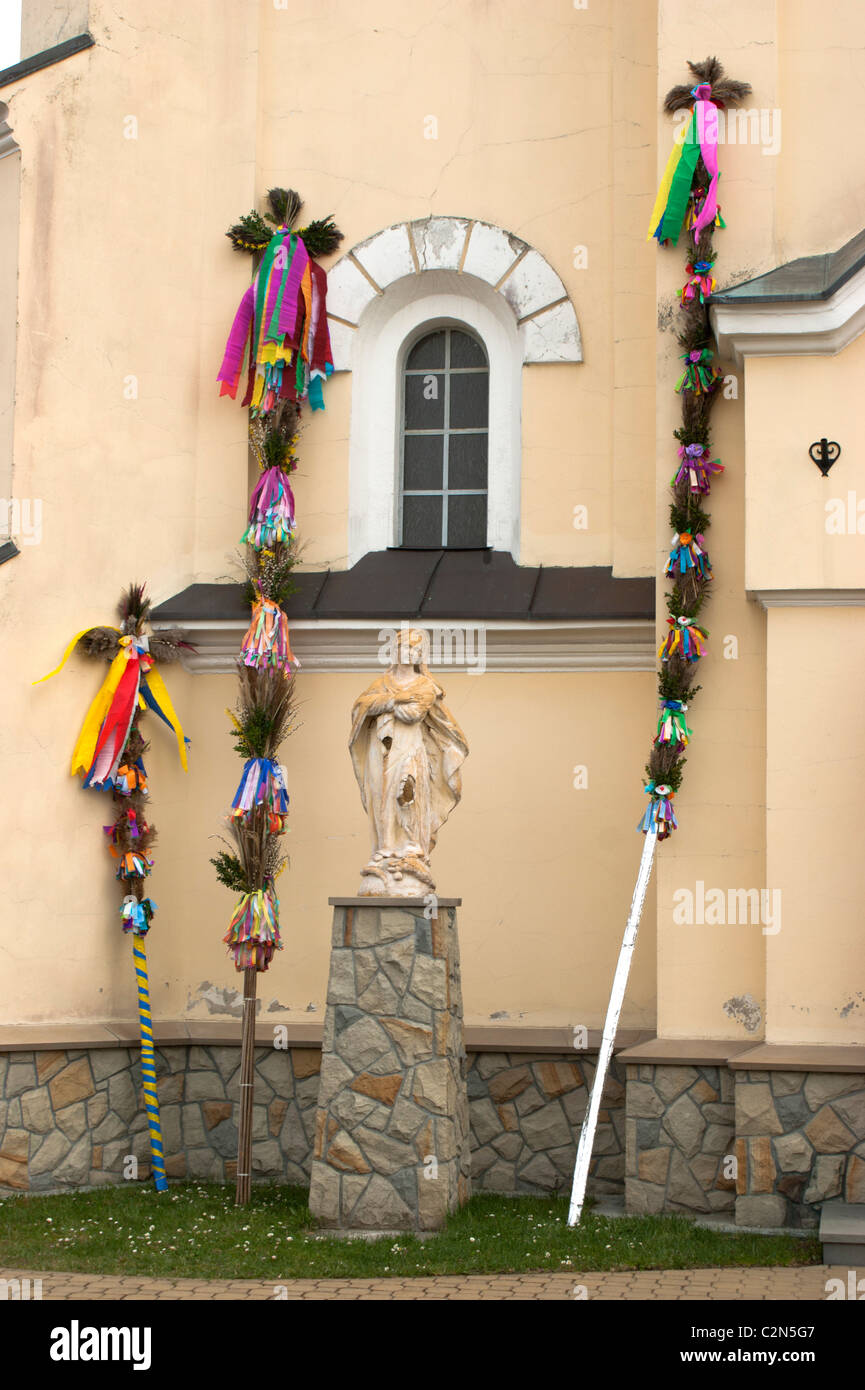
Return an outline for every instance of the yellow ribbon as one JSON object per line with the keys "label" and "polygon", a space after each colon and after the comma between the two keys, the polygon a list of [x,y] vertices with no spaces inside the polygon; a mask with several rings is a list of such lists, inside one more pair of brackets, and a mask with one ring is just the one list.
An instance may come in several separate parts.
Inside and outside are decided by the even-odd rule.
{"label": "yellow ribbon", "polygon": [[665,210],[674,175],[683,153],[683,143],[675,142],[669,158],[658,191],[651,217],[647,240],[651,241],[654,236],[662,214]]}
{"label": "yellow ribbon", "polygon": [[[66,663],[80,639],[89,632],[95,630],[95,626],[109,626],[107,625],[94,625],[80,631],[69,643],[59,666],[44,677],[40,678],[32,683],[34,685],[46,681],[60,672]],[[119,629],[112,627],[110,630],[119,632]]]}

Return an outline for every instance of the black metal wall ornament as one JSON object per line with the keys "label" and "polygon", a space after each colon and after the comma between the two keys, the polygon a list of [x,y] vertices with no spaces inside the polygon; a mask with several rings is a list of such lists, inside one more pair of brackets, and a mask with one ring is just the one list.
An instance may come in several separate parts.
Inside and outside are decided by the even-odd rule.
{"label": "black metal wall ornament", "polygon": [[818,467],[822,475],[826,477],[834,463],[839,458],[841,451],[840,445],[834,441],[828,441],[826,437],[822,437],[819,441],[812,443],[809,448],[809,456]]}

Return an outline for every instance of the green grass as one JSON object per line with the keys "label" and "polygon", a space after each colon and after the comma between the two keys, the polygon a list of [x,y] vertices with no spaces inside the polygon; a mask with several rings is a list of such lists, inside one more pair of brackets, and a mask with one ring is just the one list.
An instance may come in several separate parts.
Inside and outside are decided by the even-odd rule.
{"label": "green grass", "polygon": [[55,1196],[15,1196],[0,1202],[0,1267],[170,1277],[253,1278],[410,1276],[528,1271],[561,1271],[819,1264],[821,1250],[816,1240],[786,1236],[729,1235],[697,1228],[688,1218],[671,1216],[603,1218],[587,1210],[578,1230],[566,1226],[567,1207],[564,1199],[478,1196],[450,1219],[446,1230],[424,1240],[404,1235],[368,1242],[316,1237],[304,1188],[258,1186],[247,1208],[235,1208],[233,1189],[218,1184],[177,1184],[161,1195],[148,1185]]}

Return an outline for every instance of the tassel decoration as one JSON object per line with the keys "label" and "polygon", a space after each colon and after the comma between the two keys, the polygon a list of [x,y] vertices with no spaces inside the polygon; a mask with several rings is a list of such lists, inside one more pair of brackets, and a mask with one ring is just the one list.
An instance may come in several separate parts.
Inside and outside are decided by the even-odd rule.
{"label": "tassel decoration", "polygon": [[670,629],[659,649],[659,659],[666,662],[671,656],[680,655],[687,661],[698,661],[705,653],[706,633],[694,624],[690,618],[682,616],[667,618]]}
{"label": "tassel decoration", "polygon": [[675,387],[677,393],[687,390],[697,395],[706,394],[714,390],[715,385],[722,375],[721,369],[713,364],[714,355],[711,349],[695,349],[680,355],[681,359],[687,364]]}
{"label": "tassel decoration", "polygon": [[232,803],[232,817],[241,819],[259,805],[266,805],[271,816],[280,820],[288,813],[289,801],[282,766],[266,758],[254,758],[245,763],[240,783]]}
{"label": "tassel decoration", "polygon": [[121,911],[122,929],[125,933],[132,932],[137,936],[145,936],[149,929],[157,904],[150,898],[145,897],[139,901],[133,895],[129,895],[123,899],[120,910]]}
{"label": "tassel decoration", "polygon": [[324,407],[320,383],[334,371],[326,311],[326,272],[312,260],[301,236],[282,224],[266,246],[258,272],[242,299],[231,329],[217,380],[222,384],[220,394],[236,398],[245,358],[248,364],[247,388],[242,404],[250,406],[253,416],[267,416],[282,398],[300,402],[308,398],[313,409]]}
{"label": "tassel decoration", "polygon": [[295,522],[294,499],[287,473],[279,466],[273,466],[264,470],[253,492],[250,504],[249,523],[240,543],[248,543],[258,550],[278,544],[290,544],[294,534]]}
{"label": "tassel decoration", "polygon": [[243,895],[235,908],[228,930],[223,939],[234,957],[235,967],[239,972],[252,966],[257,972],[267,969],[276,950],[282,950],[278,920],[279,903],[272,885]]}
{"label": "tassel decoration", "polygon": [[116,874],[117,879],[124,879],[143,878],[149,875],[154,861],[149,856],[133,851],[129,851],[121,855]]}
{"label": "tassel decoration", "polygon": [[685,285],[679,293],[679,297],[683,305],[692,302],[698,294],[700,304],[704,305],[714,292],[717,287],[717,281],[711,276],[712,261],[697,261],[686,264],[686,272],[689,278]]}
{"label": "tassel decoration", "polygon": [[688,706],[683,701],[672,699],[662,700],[661,710],[658,721],[657,733],[655,741],[656,745],[673,744],[687,746],[692,734],[685,717]]}
{"label": "tassel decoration", "polygon": [[685,576],[691,571],[707,581],[713,579],[708,555],[704,548],[704,539],[701,534],[692,535],[689,531],[672,535],[672,548],[664,572],[667,577]]}
{"label": "tassel decoration", "polygon": [[654,826],[659,841],[663,841],[671,835],[678,825],[672,800],[674,795],[673,789],[668,784],[656,784],[650,780],[644,787],[645,792],[652,798],[636,828],[641,833],[648,833]]}
{"label": "tassel decoration", "polygon": [[251,623],[242,643],[241,657],[245,665],[259,670],[270,667],[283,670],[288,675],[294,669],[299,669],[300,663],[291,651],[287,617],[279,604],[260,595],[253,604]]}
{"label": "tassel decoration", "polygon": [[681,462],[677,472],[671,481],[671,488],[687,480],[692,494],[709,494],[712,476],[724,472],[724,467],[719,460],[708,460],[709,451],[708,446],[697,443],[680,446],[678,452]]}

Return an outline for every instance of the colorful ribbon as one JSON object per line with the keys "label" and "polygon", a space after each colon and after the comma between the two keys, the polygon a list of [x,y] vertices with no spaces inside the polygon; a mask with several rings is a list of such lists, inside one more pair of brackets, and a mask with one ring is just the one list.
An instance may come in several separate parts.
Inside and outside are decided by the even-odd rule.
{"label": "colorful ribbon", "polygon": [[703,548],[705,538],[700,534],[693,535],[687,532],[672,535],[672,548],[663,573],[668,577],[684,576],[693,570],[706,580],[712,580],[712,574],[708,554]]}
{"label": "colorful ribbon", "polygon": [[672,831],[679,828],[672,802],[674,793],[671,787],[665,784],[656,784],[650,780],[643,789],[652,798],[636,828],[638,832],[647,833],[655,826],[658,840],[663,841],[671,835]]}
{"label": "colorful ribbon", "polygon": [[699,295],[699,301],[702,306],[717,287],[717,282],[711,274],[712,261],[698,261],[686,264],[686,272],[689,277],[683,289],[679,291],[679,296],[683,304],[691,302]]}
{"label": "colorful ribbon", "polygon": [[287,474],[280,466],[271,466],[263,472],[251,496],[248,526],[241,539],[241,543],[250,543],[257,551],[278,543],[289,544],[293,536],[295,527],[294,499]]}
{"label": "colorful ribbon", "polygon": [[267,969],[275,951],[282,949],[278,920],[279,903],[273,885],[242,896],[236,907],[227,932],[223,938],[234,958],[235,966],[238,971],[253,967],[259,972]]}
{"label": "colorful ribbon", "polygon": [[244,360],[248,356],[247,390],[242,404],[251,406],[252,415],[267,415],[281,398],[310,401],[313,409],[323,408],[321,382],[334,370],[326,312],[326,272],[312,261],[301,237],[284,226],[278,229],[265,249],[256,277],[242,298],[231,328],[217,380],[221,383],[221,393],[236,398]]}
{"label": "colorful ribbon", "polygon": [[283,827],[283,818],[288,814],[289,798],[281,765],[265,758],[254,758],[245,763],[239,786],[232,803],[232,816],[239,819],[248,814],[257,806],[264,805],[268,808],[271,820],[271,828],[277,823],[280,831]]}
{"label": "colorful ribbon", "polygon": [[688,706],[680,700],[670,699],[662,701],[655,742],[659,745],[674,743],[687,746],[692,733],[687,724],[685,716]]}
{"label": "colorful ribbon", "polygon": [[698,395],[712,391],[717,381],[722,375],[721,370],[712,363],[714,355],[711,349],[696,349],[680,355],[686,364],[685,369],[675,387],[677,393],[688,390]]}
{"label": "colorful ribbon", "polygon": [[690,443],[679,448],[678,452],[681,462],[677,472],[671,480],[671,488],[676,486],[687,478],[691,494],[709,494],[712,475],[719,474],[725,470],[719,460],[708,460],[709,450],[707,446],[697,443]]}
{"label": "colorful ribbon", "polygon": [[245,665],[259,669],[270,667],[283,670],[287,675],[301,665],[291,650],[287,617],[279,604],[260,595],[253,604],[251,622],[242,642],[241,657]]}
{"label": "colorful ribbon", "polygon": [[147,855],[137,851],[127,851],[120,856],[116,875],[118,879],[144,878],[149,875],[154,861]]}
{"label": "colorful ribbon", "polygon": [[129,895],[123,899],[120,909],[123,933],[133,932],[137,936],[142,937],[146,935],[157,907],[155,901],[148,897],[138,900],[133,895]]}
{"label": "colorful ribbon", "polygon": [[667,618],[670,629],[659,649],[659,658],[664,662],[674,655],[680,655],[687,661],[698,661],[705,653],[705,645],[707,634],[693,623],[691,619],[683,616]]}

